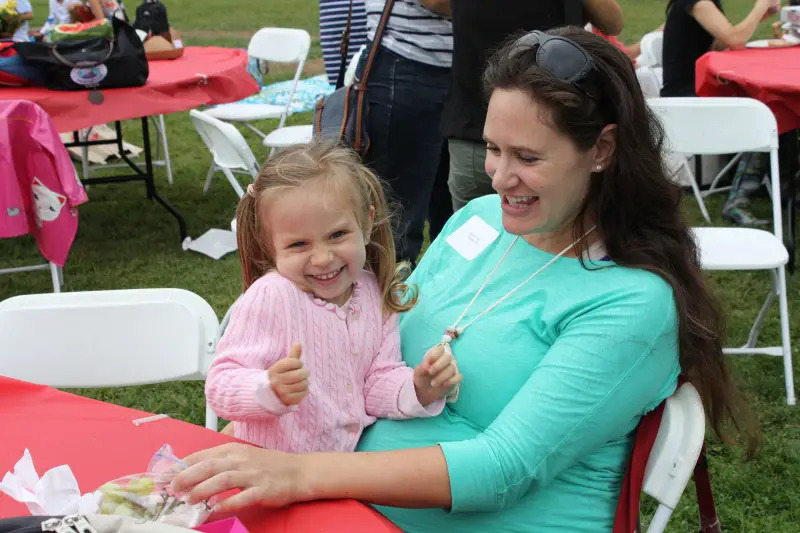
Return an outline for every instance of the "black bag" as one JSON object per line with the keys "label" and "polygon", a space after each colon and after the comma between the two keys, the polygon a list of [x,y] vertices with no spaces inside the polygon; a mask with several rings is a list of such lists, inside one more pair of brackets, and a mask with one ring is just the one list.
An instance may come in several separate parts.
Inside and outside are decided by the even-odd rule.
{"label": "black bag", "polygon": [[[378,50],[385,27],[393,6],[394,0],[386,0],[385,6],[372,43],[361,78],[356,80],[350,85],[340,88],[318,100],[315,110],[314,123],[314,135],[325,138],[331,138],[351,147],[364,157],[369,149],[369,138],[367,129],[368,107],[366,96],[368,77]],[[342,40],[349,38],[349,33],[346,29]],[[343,53],[346,54],[347,46],[342,46]],[[352,12],[352,1],[349,8]]]}
{"label": "black bag", "polygon": [[145,85],[149,72],[148,64],[142,42],[132,27],[116,17],[111,17],[115,39],[100,38],[54,43],[17,43],[13,46],[26,62],[41,69],[45,78],[45,85],[51,90],[78,90],[129,87]]}
{"label": "black bag", "polygon": [[135,19],[133,26],[136,29],[149,33],[153,35],[168,34],[170,29],[168,19],[166,6],[159,0],[146,0],[136,8]]}

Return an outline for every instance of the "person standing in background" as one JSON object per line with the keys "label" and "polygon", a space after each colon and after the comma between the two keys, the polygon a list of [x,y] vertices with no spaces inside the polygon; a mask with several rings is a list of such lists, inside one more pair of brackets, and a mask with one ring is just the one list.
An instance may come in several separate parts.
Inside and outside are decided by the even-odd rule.
{"label": "person standing in background", "polygon": [[350,19],[350,31],[348,43],[346,65],[351,60],[353,56],[367,40],[367,22],[365,4],[365,0],[320,0],[319,5],[320,40],[327,77],[330,84],[335,84],[339,75],[341,60],[340,50],[343,33],[347,25],[348,15]]}
{"label": "person standing in background", "polygon": [[616,0],[542,0],[535,2],[524,2],[517,0],[451,0],[454,43],[453,56],[452,85],[444,110],[442,124],[443,131],[448,140],[450,167],[448,182],[454,210],[458,210],[474,198],[493,193],[491,181],[484,168],[486,146],[482,136],[487,107],[482,91],[481,77],[489,55],[510,36],[521,31],[544,30],[568,24],[582,26],[589,22],[607,35],[618,35],[622,29],[622,12]]}
{"label": "person standing in background", "polygon": [[[452,59],[452,27],[448,17],[427,7],[427,0],[399,0],[394,2],[367,81],[367,100],[369,105],[368,126],[370,146],[364,160],[388,186],[390,195],[401,207],[395,228],[398,259],[415,264],[422,247],[424,227],[427,218],[444,139],[439,127],[442,111],[450,84],[450,70]],[[369,49],[385,6],[385,0],[366,0],[369,35]],[[356,71],[356,77],[361,79],[369,53],[364,51]]]}
{"label": "person standing in background", "polygon": [[17,0],[16,10],[19,15],[20,26],[15,31],[12,38],[15,42],[27,42],[29,39],[29,22],[33,17],[32,7],[29,0]]}

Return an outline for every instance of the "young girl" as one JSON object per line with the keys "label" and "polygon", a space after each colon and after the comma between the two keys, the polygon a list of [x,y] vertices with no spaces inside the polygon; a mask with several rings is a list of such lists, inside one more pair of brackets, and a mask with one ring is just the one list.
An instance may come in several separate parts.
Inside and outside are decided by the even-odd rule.
{"label": "young girl", "polygon": [[353,451],[363,429],[380,417],[396,419],[433,416],[442,411],[445,395],[462,380],[451,354],[432,349],[413,371],[401,361],[397,313],[411,309],[416,299],[404,282],[403,267],[395,264],[395,249],[384,194],[379,180],[349,150],[317,140],[308,146],[288,149],[268,161],[237,208],[237,236],[246,292],[236,305],[205,383],[209,405],[222,417],[234,421],[234,436],[260,446],[289,452]]}

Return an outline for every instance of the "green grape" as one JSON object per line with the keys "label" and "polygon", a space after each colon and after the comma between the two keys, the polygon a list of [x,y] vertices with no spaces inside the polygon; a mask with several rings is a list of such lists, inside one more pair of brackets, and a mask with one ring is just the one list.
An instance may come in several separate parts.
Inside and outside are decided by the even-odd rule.
{"label": "green grape", "polygon": [[106,483],[98,489],[103,495],[103,502],[114,503],[120,504],[126,501],[125,494],[125,490],[119,485],[115,483]]}
{"label": "green grape", "polygon": [[141,516],[139,514],[133,506],[127,503],[121,503],[115,507],[112,514],[120,516],[137,517]]}
{"label": "green grape", "polygon": [[154,485],[154,479],[147,477],[143,477],[137,479],[131,480],[127,485],[126,490],[133,493],[144,496],[149,494],[153,491]]}

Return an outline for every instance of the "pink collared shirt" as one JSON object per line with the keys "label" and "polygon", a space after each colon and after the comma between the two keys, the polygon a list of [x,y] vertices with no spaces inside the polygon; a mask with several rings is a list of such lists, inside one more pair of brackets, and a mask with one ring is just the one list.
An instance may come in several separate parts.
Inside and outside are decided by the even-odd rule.
{"label": "pink collared shirt", "polygon": [[[423,407],[418,403],[413,383],[413,370],[402,362],[397,314],[383,319],[380,290],[374,275],[364,270],[359,276],[350,300],[342,307],[323,301],[299,289],[291,282],[275,272],[267,274],[254,283],[237,302],[206,381],[206,396],[210,405],[219,416],[235,422],[235,437],[262,447],[290,452],[337,451],[353,451],[364,428],[380,417],[398,419],[438,415],[444,407],[444,399]],[[310,373],[310,394],[296,406],[288,407],[281,402],[269,384],[267,371],[272,364],[285,357],[293,343],[300,343],[303,349],[301,359]]]}

